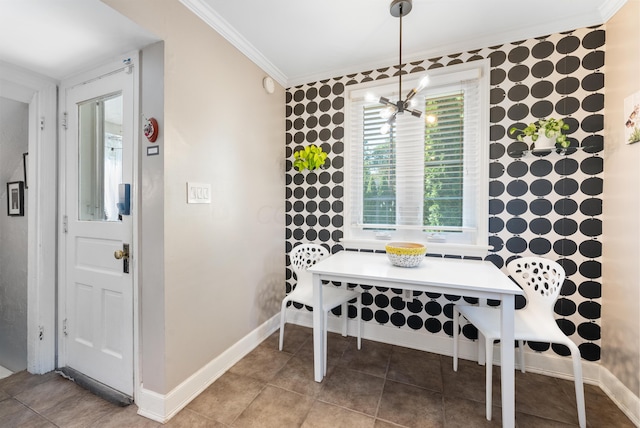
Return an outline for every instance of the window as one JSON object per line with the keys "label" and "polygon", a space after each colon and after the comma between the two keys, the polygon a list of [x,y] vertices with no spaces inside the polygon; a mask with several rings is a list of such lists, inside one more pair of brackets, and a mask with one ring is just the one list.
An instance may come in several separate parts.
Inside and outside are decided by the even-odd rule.
{"label": "window", "polygon": [[[381,96],[397,101],[397,82],[360,85],[350,90],[348,96],[347,164],[345,242],[356,241],[358,247],[379,248],[389,239],[427,242],[431,252],[483,255],[487,249],[488,156],[487,112],[488,108],[488,65],[483,61],[429,71],[430,84],[413,99],[417,102],[413,108],[423,110],[423,117],[419,119],[408,114],[398,115],[388,134],[382,131],[385,106],[377,102]],[[403,86],[408,88],[416,87],[422,75],[413,79],[403,78]]]}

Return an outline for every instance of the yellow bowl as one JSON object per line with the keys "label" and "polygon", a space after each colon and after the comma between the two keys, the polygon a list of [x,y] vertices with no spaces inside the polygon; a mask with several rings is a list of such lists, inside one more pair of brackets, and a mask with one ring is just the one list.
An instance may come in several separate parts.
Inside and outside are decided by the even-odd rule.
{"label": "yellow bowl", "polygon": [[415,267],[419,265],[425,257],[426,251],[426,247],[423,245],[418,243],[402,242],[391,242],[385,246],[386,253],[391,263],[396,266],[403,267]]}

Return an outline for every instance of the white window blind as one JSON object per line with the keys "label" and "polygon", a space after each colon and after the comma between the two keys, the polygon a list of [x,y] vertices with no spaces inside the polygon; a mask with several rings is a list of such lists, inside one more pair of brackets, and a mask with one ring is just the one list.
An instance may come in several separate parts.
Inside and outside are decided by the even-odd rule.
{"label": "white window blind", "polygon": [[481,158],[487,141],[482,141],[482,104],[480,74],[466,72],[438,80],[414,99],[415,107],[423,110],[423,118],[416,118],[408,114],[399,114],[388,135],[379,131],[385,120],[380,114],[385,107],[375,101],[381,96],[398,99],[391,86],[374,88],[375,96],[368,102],[363,90],[352,91],[349,106],[348,198],[347,229],[344,234],[349,239],[373,239],[381,236],[427,240],[437,235],[439,240],[475,245],[487,215],[483,198],[489,197],[484,193],[489,178],[483,175],[488,159]]}

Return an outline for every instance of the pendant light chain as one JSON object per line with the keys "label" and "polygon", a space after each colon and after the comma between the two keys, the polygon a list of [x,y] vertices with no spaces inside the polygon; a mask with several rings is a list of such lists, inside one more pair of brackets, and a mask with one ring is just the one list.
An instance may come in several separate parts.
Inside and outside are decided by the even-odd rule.
{"label": "pendant light chain", "polygon": [[402,25],[403,9],[403,5],[404,4],[400,3],[399,8],[399,62],[398,66],[399,78],[399,92],[398,96],[400,100],[402,97]]}
{"label": "pendant light chain", "polygon": [[419,119],[422,115],[422,110],[410,108],[410,103],[413,97],[427,85],[428,80],[428,76],[425,76],[417,87],[410,90],[403,102],[402,97],[402,70],[403,66],[402,59],[402,26],[403,16],[411,11],[412,7],[412,0],[392,0],[390,7],[391,15],[399,18],[399,38],[398,85],[399,89],[398,94],[398,101],[394,102],[385,97],[380,97],[379,103],[387,106],[380,115],[387,121],[381,126],[380,133],[387,134],[392,127],[397,115],[406,112]]}

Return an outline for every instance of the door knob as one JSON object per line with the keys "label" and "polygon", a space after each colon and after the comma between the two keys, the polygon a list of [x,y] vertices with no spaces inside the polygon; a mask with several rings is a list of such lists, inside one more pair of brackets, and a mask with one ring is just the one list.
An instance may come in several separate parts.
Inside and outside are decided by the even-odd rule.
{"label": "door knob", "polygon": [[118,250],[114,252],[114,257],[117,259],[128,258],[129,254],[121,250]]}
{"label": "door knob", "polygon": [[123,250],[116,250],[114,253],[114,257],[119,260],[120,259],[128,259],[129,257],[129,247],[128,243],[123,245]]}

